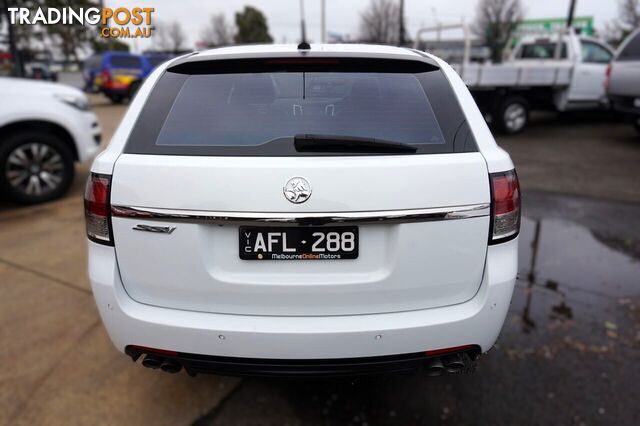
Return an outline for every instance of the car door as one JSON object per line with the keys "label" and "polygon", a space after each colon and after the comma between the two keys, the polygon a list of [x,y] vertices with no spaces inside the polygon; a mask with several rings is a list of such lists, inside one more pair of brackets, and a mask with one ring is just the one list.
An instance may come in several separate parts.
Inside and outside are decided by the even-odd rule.
{"label": "car door", "polygon": [[613,57],[613,53],[605,46],[592,40],[580,40],[580,48],[579,59],[576,63],[574,70],[573,78],[570,87],[568,97],[570,102],[599,102],[605,95],[605,88],[604,84],[606,76],[606,70]]}

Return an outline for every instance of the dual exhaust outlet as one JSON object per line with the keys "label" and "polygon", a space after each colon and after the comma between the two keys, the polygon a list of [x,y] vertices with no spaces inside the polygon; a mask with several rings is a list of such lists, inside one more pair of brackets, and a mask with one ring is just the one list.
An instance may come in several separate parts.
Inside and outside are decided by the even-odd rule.
{"label": "dual exhaust outlet", "polygon": [[165,358],[152,354],[147,354],[143,360],[142,365],[147,368],[156,369],[160,369],[163,371],[174,374],[180,372],[183,366],[178,362],[174,360]]}
{"label": "dual exhaust outlet", "polygon": [[429,377],[434,377],[439,376],[445,373],[454,374],[468,372],[473,369],[473,362],[467,353],[458,353],[439,357],[433,358],[428,361],[426,367],[426,372]]}
{"label": "dual exhaust outlet", "polygon": [[[473,370],[474,364],[469,354],[465,353],[455,353],[438,357],[430,358],[426,360],[425,369],[427,376],[432,377],[439,376],[446,373],[451,374],[466,373]],[[156,354],[146,354],[142,362],[143,367],[154,369],[160,369],[165,372],[174,374],[180,372],[183,367],[179,361],[161,356]]]}

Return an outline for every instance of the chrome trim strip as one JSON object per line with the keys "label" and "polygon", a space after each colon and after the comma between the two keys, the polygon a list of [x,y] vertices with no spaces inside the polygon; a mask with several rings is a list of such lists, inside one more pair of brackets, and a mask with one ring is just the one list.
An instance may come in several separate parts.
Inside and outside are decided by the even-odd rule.
{"label": "chrome trim strip", "polygon": [[295,225],[320,225],[340,223],[372,224],[377,223],[399,223],[422,222],[463,219],[490,215],[490,203],[449,207],[379,211],[308,213],[260,213],[186,210],[148,208],[116,205],[111,207],[112,216],[117,217],[167,221],[172,222],[190,222],[216,224],[261,225],[276,225],[280,224]]}

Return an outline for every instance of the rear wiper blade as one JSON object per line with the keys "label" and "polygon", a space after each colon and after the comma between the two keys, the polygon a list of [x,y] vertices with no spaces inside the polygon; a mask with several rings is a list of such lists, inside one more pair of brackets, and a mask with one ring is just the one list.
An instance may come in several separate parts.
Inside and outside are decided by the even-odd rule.
{"label": "rear wiper blade", "polygon": [[319,135],[313,134],[302,134],[294,136],[294,145],[297,152],[316,152],[321,153],[326,152],[349,153],[416,153],[417,147],[408,144],[372,138],[355,137],[347,136]]}

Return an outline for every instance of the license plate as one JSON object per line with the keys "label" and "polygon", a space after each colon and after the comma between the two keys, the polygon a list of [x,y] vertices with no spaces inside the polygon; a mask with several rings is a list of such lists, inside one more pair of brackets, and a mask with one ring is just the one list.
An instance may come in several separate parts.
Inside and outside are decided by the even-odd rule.
{"label": "license plate", "polygon": [[634,101],[634,105],[636,108],[640,108],[640,98],[636,98]]}
{"label": "license plate", "polygon": [[335,260],[354,259],[358,258],[358,226],[346,226],[342,227],[239,227],[239,257],[244,260]]}

